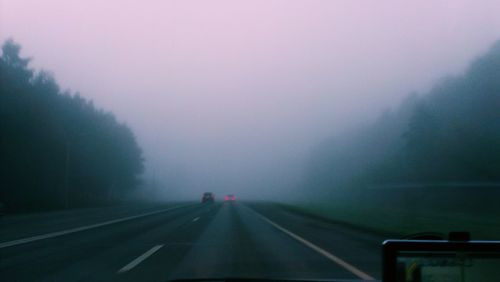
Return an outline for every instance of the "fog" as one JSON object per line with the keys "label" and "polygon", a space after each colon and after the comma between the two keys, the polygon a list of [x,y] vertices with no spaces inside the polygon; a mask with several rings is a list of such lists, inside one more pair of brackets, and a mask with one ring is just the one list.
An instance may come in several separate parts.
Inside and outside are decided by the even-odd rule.
{"label": "fog", "polygon": [[242,198],[285,198],[294,194],[304,172],[305,163],[314,147],[324,140],[375,120],[384,110],[398,106],[409,93],[424,93],[443,76],[462,73],[471,60],[483,53],[500,37],[499,1],[350,1],[122,1],[48,1],[0,0],[0,41],[12,38],[22,45],[23,55],[34,58],[32,65],[52,72],[60,84],[94,101],[96,105],[112,112],[132,128],[144,153],[146,164],[145,178],[162,184],[164,197],[198,197],[202,192],[211,191],[217,195],[233,193]]}

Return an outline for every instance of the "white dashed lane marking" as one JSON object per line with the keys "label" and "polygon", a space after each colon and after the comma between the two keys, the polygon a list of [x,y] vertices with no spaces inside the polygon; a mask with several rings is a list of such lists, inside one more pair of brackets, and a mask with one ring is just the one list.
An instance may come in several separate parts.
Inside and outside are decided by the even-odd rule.
{"label": "white dashed lane marking", "polygon": [[126,265],[117,272],[118,274],[126,272],[132,269],[138,265],[143,261],[152,255],[156,252],[161,248],[164,246],[162,245],[157,245],[152,248]]}

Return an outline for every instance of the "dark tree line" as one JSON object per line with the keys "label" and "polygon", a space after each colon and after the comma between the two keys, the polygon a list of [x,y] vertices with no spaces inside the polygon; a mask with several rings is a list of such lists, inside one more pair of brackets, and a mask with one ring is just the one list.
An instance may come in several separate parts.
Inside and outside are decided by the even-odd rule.
{"label": "dark tree line", "polygon": [[0,59],[0,203],[4,203],[7,210],[25,210],[48,209],[108,204],[118,201],[129,191],[138,185],[138,178],[143,169],[142,153],[131,130],[124,124],[117,121],[113,114],[95,107],[93,103],[76,94],[61,90],[51,75],[44,71],[37,71],[29,67],[29,59],[20,57],[20,46],[10,39],[2,45],[2,55]]}
{"label": "dark tree line", "polygon": [[340,137],[328,140],[316,148],[311,157],[305,186],[318,192],[332,193],[336,191],[378,185],[387,185],[439,183],[500,183],[500,41],[484,55],[475,60],[462,75],[444,79],[438,83],[425,95],[411,95],[395,110],[385,112],[377,121],[370,125]]}

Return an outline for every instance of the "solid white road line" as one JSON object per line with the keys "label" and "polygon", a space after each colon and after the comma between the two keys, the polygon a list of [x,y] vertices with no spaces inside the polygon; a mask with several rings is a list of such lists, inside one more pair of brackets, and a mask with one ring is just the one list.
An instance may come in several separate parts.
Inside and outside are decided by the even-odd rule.
{"label": "solid white road line", "polygon": [[193,219],[192,222],[195,222],[199,220],[200,218],[201,217],[197,217]]}
{"label": "solid white road line", "polygon": [[157,245],[152,248],[126,265],[117,272],[118,274],[126,272],[132,269],[142,262],[143,261],[163,247],[163,245]]}
{"label": "solid white road line", "polygon": [[19,245],[36,241],[51,238],[65,235],[78,232],[96,228],[113,224],[117,223],[131,220],[143,217],[148,216],[165,212],[180,208],[190,206],[188,205],[182,205],[160,210],[127,217],[117,219],[90,225],[50,233],[28,237],[10,241],[0,243],[0,249],[3,248]]}
{"label": "solid white road line", "polygon": [[321,248],[307,240],[295,234],[274,222],[252,209],[251,210],[262,219],[276,228],[281,231],[298,241],[329,259],[363,280],[375,280],[374,278],[359,269],[327,251]]}

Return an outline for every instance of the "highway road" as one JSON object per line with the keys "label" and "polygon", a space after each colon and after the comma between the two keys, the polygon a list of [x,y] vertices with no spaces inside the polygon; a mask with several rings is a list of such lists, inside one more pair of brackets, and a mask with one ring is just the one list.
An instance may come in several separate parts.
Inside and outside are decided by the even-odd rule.
{"label": "highway road", "polygon": [[383,237],[350,227],[299,214],[270,203],[235,203],[208,204],[186,203],[173,203],[163,205],[90,209],[21,216],[7,216],[0,220],[0,281],[163,281],[186,278],[211,278],[234,277],[257,278],[330,279],[380,279],[380,247]]}

